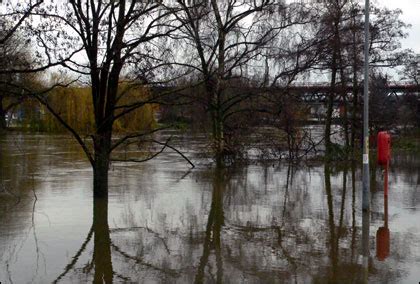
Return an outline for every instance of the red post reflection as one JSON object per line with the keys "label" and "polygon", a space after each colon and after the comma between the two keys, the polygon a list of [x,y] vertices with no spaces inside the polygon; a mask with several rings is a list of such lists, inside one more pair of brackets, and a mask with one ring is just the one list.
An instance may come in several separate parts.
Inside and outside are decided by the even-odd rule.
{"label": "red post reflection", "polygon": [[390,250],[390,232],[388,226],[388,167],[389,163],[385,164],[384,181],[384,226],[378,229],[376,235],[376,255],[379,261],[383,261],[389,256]]}

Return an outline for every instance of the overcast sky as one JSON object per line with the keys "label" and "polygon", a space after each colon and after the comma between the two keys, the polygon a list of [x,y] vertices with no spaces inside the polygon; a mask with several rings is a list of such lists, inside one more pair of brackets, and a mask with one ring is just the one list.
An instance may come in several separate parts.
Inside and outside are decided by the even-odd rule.
{"label": "overcast sky", "polygon": [[404,48],[412,48],[415,52],[420,53],[420,0],[376,0],[382,6],[394,9],[397,8],[401,9],[403,12],[402,19],[403,21],[412,25],[412,27],[409,31],[409,37],[402,42]]}

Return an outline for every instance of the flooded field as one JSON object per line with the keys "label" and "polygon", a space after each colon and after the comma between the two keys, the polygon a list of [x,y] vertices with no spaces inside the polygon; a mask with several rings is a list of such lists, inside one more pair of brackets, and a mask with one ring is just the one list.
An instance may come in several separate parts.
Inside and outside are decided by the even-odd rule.
{"label": "flooded field", "polygon": [[[418,283],[420,279],[420,158],[407,154],[393,155],[389,177],[389,196],[384,199],[382,171],[378,168],[372,178],[372,198],[370,215],[362,221],[361,198],[361,172],[358,164],[327,165],[320,163],[295,166],[284,163],[240,166],[222,170],[209,167],[207,161],[199,157],[197,149],[200,143],[195,137],[179,137],[174,140],[198,166],[191,171],[184,160],[169,150],[158,158],[143,164],[113,164],[110,171],[109,202],[92,202],[92,172],[88,162],[70,137],[12,133],[0,138],[0,283],[82,283],[96,281],[123,283],[358,283]],[[369,255],[367,264],[362,255]]]}

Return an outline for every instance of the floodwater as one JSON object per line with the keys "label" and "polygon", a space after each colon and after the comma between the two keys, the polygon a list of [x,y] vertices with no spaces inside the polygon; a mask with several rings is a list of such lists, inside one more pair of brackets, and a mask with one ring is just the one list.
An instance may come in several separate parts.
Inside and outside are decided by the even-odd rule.
{"label": "floodwater", "polygon": [[406,154],[394,155],[389,174],[389,198],[384,198],[382,171],[378,168],[372,176],[372,198],[370,214],[363,214],[361,208],[361,176],[359,166],[350,164],[328,165],[318,163],[296,166],[286,164],[250,165],[218,170],[208,166],[207,161],[198,154],[200,139],[184,136],[172,140],[199,166],[190,171],[187,162],[169,150],[158,158],[143,164],[113,164],[110,173],[109,201],[92,201],[92,170],[83,155],[70,137],[12,133],[0,137],[0,283],[78,283],[93,282],[140,283],[418,283],[420,279],[420,158]]}

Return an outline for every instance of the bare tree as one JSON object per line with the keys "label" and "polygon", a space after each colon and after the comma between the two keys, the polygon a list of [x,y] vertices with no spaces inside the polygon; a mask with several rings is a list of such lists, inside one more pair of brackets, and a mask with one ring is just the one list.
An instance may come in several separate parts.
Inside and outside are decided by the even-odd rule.
{"label": "bare tree", "polygon": [[16,2],[10,1],[0,2],[0,4],[8,7],[7,11],[0,14],[0,52],[1,52],[0,67],[0,130],[6,128],[6,115],[15,107],[22,102],[24,96],[20,95],[16,96],[9,89],[8,83],[12,81],[14,85],[19,76],[12,72],[6,72],[18,66],[26,69],[30,66],[28,58],[29,50],[25,45],[27,44],[19,34],[19,30],[32,11],[41,4],[43,0],[40,1],[20,1]]}
{"label": "bare tree", "polygon": [[[35,79],[35,74],[29,74],[7,73],[1,74],[0,72],[0,130],[5,129],[7,125],[6,116],[9,116],[14,109],[23,102],[26,97],[24,89],[19,86],[26,86],[30,85],[30,81]],[[6,70],[19,67],[23,69],[27,69],[31,68],[31,56],[27,41],[23,39],[22,35],[18,32],[14,32],[13,35],[4,35],[7,33],[7,29],[0,32],[0,37],[3,36],[8,39],[0,41],[0,70]],[[2,22],[3,27],[7,25]]]}
{"label": "bare tree", "polygon": [[[75,138],[82,148],[93,168],[93,185],[95,197],[108,197],[108,169],[112,159],[111,154],[114,150],[134,140],[145,138],[149,132],[133,133],[113,139],[113,126],[116,121],[145,105],[158,102],[156,98],[147,97],[128,103],[123,100],[131,88],[146,84],[156,75],[156,66],[165,65],[157,61],[164,58],[164,53],[158,54],[160,41],[169,36],[177,27],[169,16],[174,12],[161,1],[87,1],[49,2],[34,9],[25,25],[25,30],[32,35],[38,46],[36,52],[40,65],[50,67],[58,64],[85,80],[91,89],[95,127],[88,140],[70,125],[50,103],[48,95],[34,95]],[[143,71],[132,76],[130,72],[134,66]],[[166,143],[159,142],[163,149],[169,147]],[[123,80],[126,87],[121,91],[120,84]],[[143,161],[152,157],[138,160],[130,159],[130,161]],[[152,139],[147,140],[151,142],[158,142]],[[79,111],[84,111],[81,105]]]}
{"label": "bare tree", "polygon": [[[314,4],[321,16],[321,21],[317,22],[318,28],[317,35],[320,39],[321,56],[319,62],[319,70],[328,70],[330,81],[330,92],[328,97],[325,133],[326,148],[329,153],[333,147],[330,139],[333,109],[335,103],[339,102],[343,108],[342,117],[342,123],[346,147],[355,145],[358,112],[359,106],[359,85],[361,81],[363,41],[363,9],[357,1],[349,0],[336,0],[334,1],[321,1]],[[370,30],[370,62],[373,72],[383,67],[395,67],[399,65],[404,57],[399,40],[406,36],[405,29],[409,26],[399,19],[401,10],[390,10],[382,7],[372,6],[372,18]],[[352,92],[351,125],[348,116],[349,86],[352,86]]]}
{"label": "bare tree", "polygon": [[401,73],[402,77],[410,83],[412,83],[418,86],[420,86],[420,54],[410,53],[409,53],[407,57],[408,57],[405,61],[404,68]]}
{"label": "bare tree", "polygon": [[[8,12],[0,14],[0,21],[2,22],[1,27],[3,32],[0,36],[0,45],[6,43],[16,32],[22,25],[25,21],[31,14],[33,10],[40,6],[45,0],[30,1],[32,0],[26,1],[14,1],[6,0],[4,4],[0,0],[0,4],[8,7]],[[8,19],[9,23],[6,25],[5,19]]]}
{"label": "bare tree", "polygon": [[246,80],[250,61],[259,57],[278,31],[277,27],[271,26],[267,20],[269,11],[275,9],[276,5],[271,1],[253,1],[242,0],[238,1],[176,1],[181,9],[175,16],[181,22],[183,27],[179,36],[184,46],[189,47],[186,55],[187,60],[182,63],[196,72],[199,83],[203,84],[204,95],[195,98],[204,106],[210,117],[214,152],[217,160],[220,160],[231,151],[227,136],[228,135],[227,122],[234,120],[236,115],[247,110],[238,107],[240,103],[250,97],[250,92],[238,91],[232,91],[232,85],[250,86],[250,82]]}
{"label": "bare tree", "polygon": [[407,53],[407,58],[405,59],[405,63],[402,70],[400,74],[403,80],[404,80],[409,84],[411,88],[410,92],[406,93],[402,100],[399,112],[399,122],[403,124],[403,125],[410,124],[417,126],[420,126],[420,101],[418,97],[420,90],[420,55],[412,52]]}

